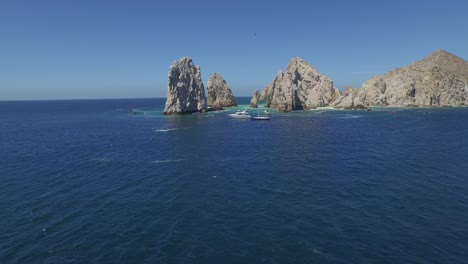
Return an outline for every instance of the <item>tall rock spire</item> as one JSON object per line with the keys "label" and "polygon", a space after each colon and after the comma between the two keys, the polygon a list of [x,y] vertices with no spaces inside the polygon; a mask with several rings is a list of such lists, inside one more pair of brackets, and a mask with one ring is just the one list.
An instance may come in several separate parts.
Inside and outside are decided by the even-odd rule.
{"label": "tall rock spire", "polygon": [[203,83],[201,77],[201,72],[200,67],[194,65],[191,58],[187,57],[183,57],[171,65],[168,75],[168,89],[166,102],[164,112],[164,114],[178,114],[198,112],[204,112],[207,108],[207,102]]}
{"label": "tall rock spire", "polygon": [[235,98],[233,95],[232,91],[227,83],[221,75],[215,72],[210,78],[207,83],[208,100],[208,106],[212,107],[215,109],[220,110],[226,107],[237,106]]}

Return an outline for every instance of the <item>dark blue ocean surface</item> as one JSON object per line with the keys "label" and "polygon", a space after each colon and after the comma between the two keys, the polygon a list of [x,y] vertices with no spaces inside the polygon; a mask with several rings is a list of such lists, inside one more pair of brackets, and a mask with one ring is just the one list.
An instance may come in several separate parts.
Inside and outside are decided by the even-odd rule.
{"label": "dark blue ocean surface", "polygon": [[[44,101],[30,102],[0,102],[0,263],[468,263],[468,108],[408,109],[377,109],[373,111],[301,111],[288,114],[273,112],[271,121],[232,120],[226,112],[181,116],[162,116],[164,99],[121,100]],[[136,108],[135,115],[128,112]]]}

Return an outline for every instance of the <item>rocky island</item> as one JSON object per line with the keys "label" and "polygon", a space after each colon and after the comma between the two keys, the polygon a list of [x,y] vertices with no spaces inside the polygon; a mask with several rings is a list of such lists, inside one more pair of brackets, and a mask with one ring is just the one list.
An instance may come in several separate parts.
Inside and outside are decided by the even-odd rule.
{"label": "rocky island", "polygon": [[277,73],[276,77],[269,85],[264,88],[260,94],[256,91],[251,101],[251,106],[256,107],[259,101],[265,101],[265,107],[275,108],[281,111],[288,112],[294,110],[302,110],[328,106],[334,101],[341,96],[339,90],[335,88],[332,81],[327,77],[319,72],[305,61],[299,58],[293,58],[288,65],[285,74],[281,71]]}
{"label": "rocky island", "polygon": [[201,77],[201,72],[200,67],[194,65],[191,58],[187,57],[183,57],[171,65],[168,75],[168,88],[167,97],[163,114],[180,114],[198,112],[205,112],[207,109],[207,102],[203,83]]}
{"label": "rocky island", "polygon": [[[367,81],[359,88],[348,88],[342,93],[335,87],[332,81],[305,61],[299,58],[295,58],[290,61],[285,72],[279,71],[273,81],[261,91],[256,90],[250,102],[250,107],[258,107],[260,101],[265,102],[265,107],[273,108],[285,112],[312,109],[319,107],[330,107],[350,109],[364,109],[374,106],[463,106],[468,105],[468,62],[463,59],[440,49],[423,59],[405,67],[396,68],[382,76],[377,75]],[[231,89],[221,75],[216,73],[211,76],[208,82],[208,100],[205,96],[204,86],[201,77],[200,67],[194,65],[191,58],[184,57],[172,64],[169,71],[169,78],[168,92],[164,114],[180,114],[207,111],[207,105],[217,110],[237,105]]]}
{"label": "rocky island", "polygon": [[225,107],[237,106],[236,101],[231,89],[227,83],[221,75],[215,72],[210,78],[207,83],[208,101],[208,106],[216,110],[221,110]]}
{"label": "rocky island", "polygon": [[408,66],[395,69],[382,76],[375,76],[364,83],[361,88],[348,88],[342,93],[333,86],[333,82],[304,61],[298,58],[292,59],[285,73],[279,72],[274,80],[260,93],[256,90],[251,100],[251,107],[257,107],[260,100],[265,102],[267,107],[275,108],[285,112],[327,106],[349,109],[365,109],[372,106],[462,106],[468,104],[468,62],[446,51],[440,50],[431,54],[425,58]]}
{"label": "rocky island", "polygon": [[342,96],[332,103],[333,106],[340,108],[365,108],[371,106],[462,106],[468,104],[468,62],[459,57],[445,51],[440,50],[431,54],[425,58],[406,67],[397,68],[387,73],[383,76],[376,76],[365,82],[361,88],[347,88]]}

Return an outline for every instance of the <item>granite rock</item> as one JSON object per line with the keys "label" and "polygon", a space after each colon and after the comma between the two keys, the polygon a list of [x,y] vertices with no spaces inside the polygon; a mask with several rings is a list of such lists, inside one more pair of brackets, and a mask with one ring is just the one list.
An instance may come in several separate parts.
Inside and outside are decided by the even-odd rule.
{"label": "granite rock", "polygon": [[376,76],[365,82],[360,89],[345,90],[344,95],[331,104],[336,107],[352,108],[356,105],[361,104],[364,106],[459,106],[468,104],[468,62],[452,54],[442,50],[438,50],[425,58],[406,67],[397,68],[387,73],[383,76]]}
{"label": "granite rock", "polygon": [[168,88],[167,97],[165,105],[164,114],[180,114],[198,112],[205,112],[207,108],[207,102],[203,83],[201,77],[201,72],[200,67],[194,65],[191,58],[187,57],[183,57],[171,65],[168,75]]}
{"label": "granite rock", "polygon": [[266,101],[266,107],[276,108],[280,111],[288,112],[294,110],[312,109],[318,107],[328,106],[340,96],[339,90],[335,88],[332,81],[324,75],[319,72],[306,62],[299,58],[294,58],[289,63],[285,72],[280,71],[272,82],[264,88],[259,98]]}
{"label": "granite rock", "polygon": [[233,95],[232,91],[225,80],[220,74],[214,73],[207,82],[208,102],[207,101],[208,106],[220,111],[224,107],[228,107],[237,106],[235,98]]}
{"label": "granite rock", "polygon": [[260,90],[255,90],[254,94],[250,101],[250,107],[254,108],[258,108],[259,102],[260,104],[261,95],[259,91]]}

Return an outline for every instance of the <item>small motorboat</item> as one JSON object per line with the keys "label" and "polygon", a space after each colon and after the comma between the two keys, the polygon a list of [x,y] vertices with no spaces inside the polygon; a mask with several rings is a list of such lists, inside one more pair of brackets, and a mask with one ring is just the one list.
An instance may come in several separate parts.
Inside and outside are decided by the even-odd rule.
{"label": "small motorboat", "polygon": [[247,111],[246,110],[240,111],[242,110],[239,110],[234,113],[230,114],[228,114],[229,117],[239,119],[247,119],[251,118],[251,117]]}

